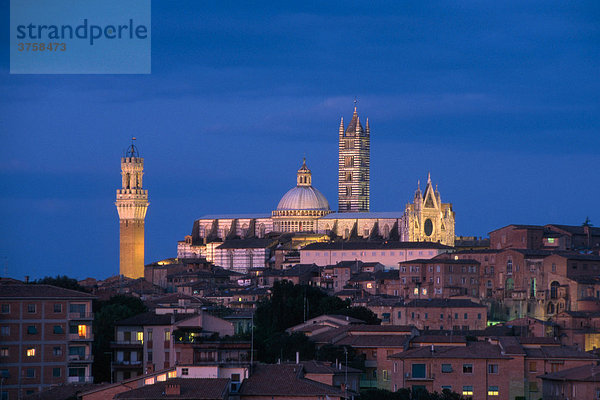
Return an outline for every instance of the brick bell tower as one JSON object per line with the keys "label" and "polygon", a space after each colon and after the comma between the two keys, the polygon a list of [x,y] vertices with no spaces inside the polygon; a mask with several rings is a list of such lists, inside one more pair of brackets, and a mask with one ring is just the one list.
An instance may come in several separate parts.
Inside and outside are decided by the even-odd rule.
{"label": "brick bell tower", "polygon": [[119,217],[120,227],[120,274],[135,279],[144,276],[144,222],[148,205],[148,191],[142,188],[143,167],[144,159],[139,156],[138,148],[134,145],[135,138],[132,138],[132,143],[121,160],[122,188],[116,191],[116,205]]}

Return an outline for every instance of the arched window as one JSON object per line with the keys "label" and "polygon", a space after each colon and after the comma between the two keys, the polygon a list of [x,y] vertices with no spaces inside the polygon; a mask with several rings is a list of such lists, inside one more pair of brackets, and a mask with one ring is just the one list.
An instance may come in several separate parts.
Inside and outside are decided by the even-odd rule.
{"label": "arched window", "polygon": [[344,232],[344,237],[346,240],[349,236],[349,232],[350,233],[348,228],[346,228]]}
{"label": "arched window", "polygon": [[389,226],[387,225],[388,224],[384,225],[383,232],[384,234],[384,238],[389,238],[390,232]]}
{"label": "arched window", "polygon": [[559,282],[555,281],[554,280],[551,284],[550,289],[550,298],[553,299],[557,299],[558,297],[558,289],[560,285]]}
{"label": "arched window", "polygon": [[512,259],[508,259],[507,262],[506,270],[507,274],[512,274],[513,270],[513,264]]}
{"label": "arched window", "polygon": [[246,255],[248,268],[253,268],[253,251],[250,249],[249,248],[246,252]]}
{"label": "arched window", "polygon": [[234,266],[234,251],[232,250],[228,250],[227,254],[228,260],[228,266],[230,270],[233,270]]}
{"label": "arched window", "polygon": [[505,282],[505,289],[507,293],[512,291],[513,289],[514,291],[514,280],[511,278],[507,278]]}
{"label": "arched window", "polygon": [[260,224],[259,229],[259,238],[263,238],[265,235],[265,226],[264,224]]}

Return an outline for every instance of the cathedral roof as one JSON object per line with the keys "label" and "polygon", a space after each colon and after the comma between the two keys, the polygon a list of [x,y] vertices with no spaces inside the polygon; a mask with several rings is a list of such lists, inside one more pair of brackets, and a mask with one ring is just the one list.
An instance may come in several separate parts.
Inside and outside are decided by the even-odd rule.
{"label": "cathedral roof", "polygon": [[288,191],[282,198],[277,206],[277,210],[328,210],[330,209],[328,201],[322,193],[312,186],[296,186]]}

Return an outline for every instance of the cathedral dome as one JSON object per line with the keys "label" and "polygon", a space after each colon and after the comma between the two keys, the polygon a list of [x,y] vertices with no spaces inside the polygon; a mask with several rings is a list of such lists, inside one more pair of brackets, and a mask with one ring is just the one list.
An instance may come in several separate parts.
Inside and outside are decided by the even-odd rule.
{"label": "cathedral dome", "polygon": [[319,191],[311,186],[298,186],[289,190],[281,199],[277,207],[277,210],[330,210],[329,203],[323,194]]}
{"label": "cathedral dome", "polygon": [[297,186],[289,190],[281,199],[277,207],[277,211],[288,210],[319,210],[328,211],[330,210],[328,201],[322,193],[312,186],[312,181],[311,172],[306,165],[305,159],[303,164],[297,173]]}

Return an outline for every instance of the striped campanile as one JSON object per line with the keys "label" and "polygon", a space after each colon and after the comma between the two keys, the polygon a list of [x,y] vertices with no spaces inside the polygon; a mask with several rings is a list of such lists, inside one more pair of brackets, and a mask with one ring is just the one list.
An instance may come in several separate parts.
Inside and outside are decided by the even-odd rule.
{"label": "striped campanile", "polygon": [[368,117],[366,120],[366,129],[362,127],[357,112],[356,101],[355,103],[353,117],[346,129],[344,129],[344,122],[342,117],[339,128],[339,163],[338,186],[338,208],[339,212],[369,212],[370,206],[370,131]]}

